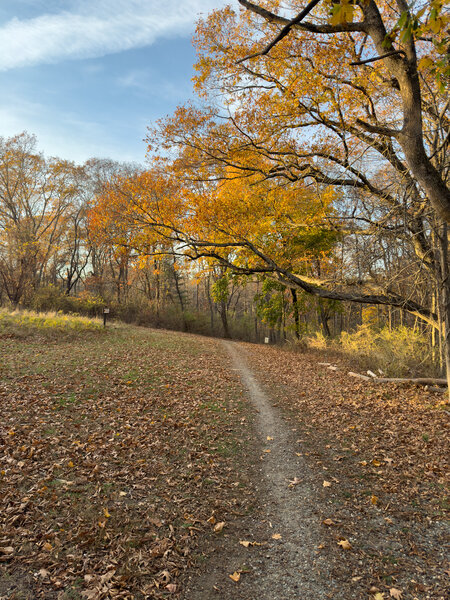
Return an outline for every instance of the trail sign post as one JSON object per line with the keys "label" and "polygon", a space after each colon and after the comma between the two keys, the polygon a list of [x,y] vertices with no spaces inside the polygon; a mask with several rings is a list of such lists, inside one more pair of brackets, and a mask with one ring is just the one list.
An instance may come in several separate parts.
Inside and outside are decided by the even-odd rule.
{"label": "trail sign post", "polygon": [[110,309],[105,307],[103,310],[103,324],[106,328],[107,316],[110,312]]}

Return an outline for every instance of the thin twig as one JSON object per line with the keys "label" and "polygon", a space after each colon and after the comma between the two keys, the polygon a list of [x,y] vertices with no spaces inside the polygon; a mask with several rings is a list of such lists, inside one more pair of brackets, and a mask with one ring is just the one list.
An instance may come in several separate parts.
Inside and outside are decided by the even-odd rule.
{"label": "thin twig", "polygon": [[396,50],[389,52],[380,56],[374,57],[367,59],[359,61],[357,61],[349,63],[351,67],[352,66],[362,65],[384,59],[384,58],[400,54],[405,55],[405,52],[402,50]]}

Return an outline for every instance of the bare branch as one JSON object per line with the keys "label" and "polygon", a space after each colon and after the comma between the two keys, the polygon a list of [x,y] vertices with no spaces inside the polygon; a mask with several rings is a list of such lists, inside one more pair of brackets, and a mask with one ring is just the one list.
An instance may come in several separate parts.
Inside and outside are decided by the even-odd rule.
{"label": "bare branch", "polygon": [[285,19],[247,0],[238,0],[243,7],[263,17],[269,22],[276,22],[284,25],[276,37],[261,51],[238,60],[235,64],[238,64],[255,57],[267,55],[271,49],[285,37],[286,37],[293,28],[299,28],[313,33],[324,34],[338,33],[356,31],[364,31],[364,23],[344,23],[336,26],[328,25],[316,25],[312,23],[302,23],[303,20],[321,0],[311,0],[307,5],[294,19],[290,20]]}
{"label": "bare branch", "polygon": [[379,56],[363,60],[353,62],[349,63],[351,67],[352,66],[362,65],[377,61],[394,55],[401,55],[405,56],[405,52],[402,50],[395,50],[390,52],[389,52]]}

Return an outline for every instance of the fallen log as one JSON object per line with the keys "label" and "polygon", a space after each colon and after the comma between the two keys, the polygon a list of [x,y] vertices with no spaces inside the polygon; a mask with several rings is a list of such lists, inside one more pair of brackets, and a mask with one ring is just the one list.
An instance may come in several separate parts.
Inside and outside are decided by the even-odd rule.
{"label": "fallen log", "polygon": [[391,378],[381,377],[373,378],[359,373],[349,372],[348,375],[368,381],[371,381],[377,383],[410,383],[415,384],[426,385],[447,386],[447,380],[442,378]]}
{"label": "fallen log", "polygon": [[447,386],[447,380],[442,378],[388,378],[384,377],[382,378],[378,378],[373,381],[384,383],[409,383],[425,385],[430,385]]}
{"label": "fallen log", "polygon": [[352,373],[351,371],[347,374],[353,377],[362,379],[368,381],[376,381],[370,377],[369,376],[353,372]]}

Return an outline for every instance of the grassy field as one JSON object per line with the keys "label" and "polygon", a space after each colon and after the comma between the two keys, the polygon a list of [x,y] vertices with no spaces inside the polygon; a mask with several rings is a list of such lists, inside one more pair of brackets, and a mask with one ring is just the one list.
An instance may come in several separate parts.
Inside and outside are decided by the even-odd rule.
{"label": "grassy field", "polygon": [[103,329],[100,322],[62,315],[0,314],[1,401],[0,450],[0,598],[19,600],[42,598],[64,600],[114,598],[149,598],[178,597],[190,568],[202,560],[198,548],[220,523],[242,502],[234,498],[243,485],[235,468],[247,422],[239,385],[229,372],[218,342],[181,334],[117,325]]}
{"label": "grassy field", "polygon": [[[230,579],[230,557],[235,558],[247,525],[260,521],[266,499],[256,495],[262,455],[252,425],[253,418],[237,376],[220,341],[186,334],[113,324],[104,329],[100,321],[57,315],[0,312],[0,555],[0,600],[76,600],[181,598],[189,575],[217,567],[224,569],[226,598],[246,598]],[[328,356],[315,353],[296,353],[272,346],[241,344],[240,351],[295,433],[295,445],[285,450],[303,457],[315,480],[315,508],[323,539],[316,550],[325,558],[336,586],[336,597],[366,599],[441,600],[446,597],[445,520],[448,509],[448,405],[444,396],[415,386],[381,386],[347,377],[351,366],[335,356],[337,371],[320,364]],[[245,565],[242,577],[255,577],[252,598],[259,579]],[[339,545],[342,539],[351,540],[351,549],[344,552]]]}

